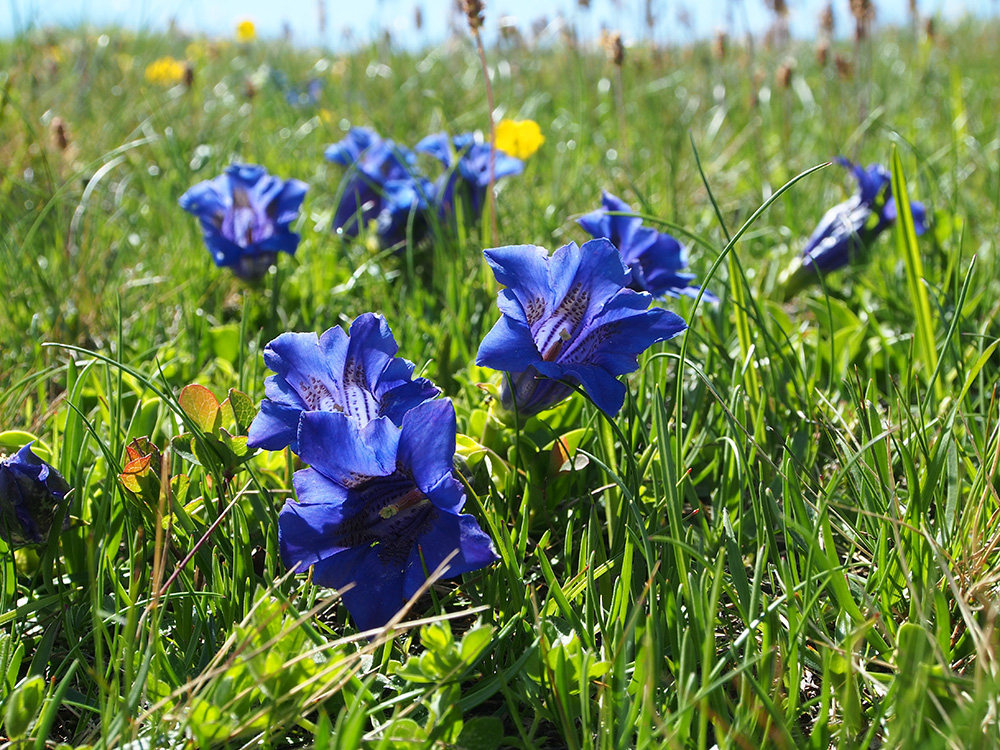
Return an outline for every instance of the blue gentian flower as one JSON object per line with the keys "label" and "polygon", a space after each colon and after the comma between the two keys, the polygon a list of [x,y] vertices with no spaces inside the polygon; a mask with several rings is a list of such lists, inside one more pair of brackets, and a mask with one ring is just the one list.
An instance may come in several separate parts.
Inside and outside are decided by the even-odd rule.
{"label": "blue gentian flower", "polygon": [[425,378],[412,378],[414,364],[395,356],[399,348],[384,317],[366,312],[352,322],[349,336],[339,327],[330,328],[319,337],[314,333],[283,333],[265,346],[264,363],[276,374],[265,379],[265,399],[248,431],[248,447],[278,450],[290,445],[295,453],[300,449],[296,436],[302,413],[315,411],[340,412],[362,425],[383,415],[398,425],[407,411],[424,401],[439,396],[440,390]]}
{"label": "blue gentian flower", "polygon": [[[351,129],[343,140],[328,147],[325,152],[326,159],[350,168],[343,182],[340,201],[334,215],[333,228],[342,235],[349,238],[355,237],[373,221],[378,222],[384,209],[389,211],[389,217],[396,217],[396,225],[403,223],[405,239],[405,220],[398,219],[405,211],[397,205],[386,201],[386,191],[401,190],[401,184],[409,184],[417,193],[429,189],[429,183],[420,179],[415,154],[405,147],[382,138],[373,129],[356,127]],[[391,245],[398,241],[398,233],[389,232],[382,240],[385,246]]]}
{"label": "blue gentian flower", "polygon": [[[824,216],[803,249],[802,266],[813,271],[817,269],[825,273],[845,266],[897,219],[896,202],[891,192],[891,175],[883,165],[873,164],[864,168],[838,156],[835,161],[849,170],[858,182],[858,191],[849,199],[830,209]],[[914,201],[910,204],[916,233],[921,236],[926,230],[926,209],[922,203]]]}
{"label": "blue gentian flower", "polygon": [[[684,295],[697,298],[701,287],[691,284],[695,277],[693,274],[680,272],[688,266],[687,249],[673,236],[642,225],[642,219],[636,216],[612,215],[608,213],[627,214],[633,212],[629,206],[611,193],[604,191],[602,195],[602,208],[585,215],[578,220],[579,225],[595,238],[607,237],[617,248],[631,273],[630,288],[649,292],[655,297]],[[714,302],[718,299],[706,290],[703,295],[706,300]]]}
{"label": "blue gentian flower", "polygon": [[375,418],[363,426],[342,412],[304,412],[298,436],[302,459],[311,466],[294,474],[293,482],[298,501],[288,500],[279,515],[279,547],[286,567],[300,571],[314,565],[313,580],[322,585],[343,590],[343,601],[360,629],[367,630],[385,625],[425,582],[426,576],[455,552],[443,577],[453,577],[482,568],[498,559],[491,542],[472,516],[460,513],[465,501],[462,485],[452,476],[456,441],[456,418],[450,399],[425,402],[406,413],[399,428],[388,418]]}
{"label": "blue gentian flower", "polygon": [[224,174],[191,187],[179,199],[180,207],[199,218],[206,244],[216,265],[230,267],[237,276],[249,280],[260,279],[275,261],[277,252],[282,251],[294,254],[299,242],[299,235],[290,231],[289,226],[297,217],[308,186],[299,180],[285,180],[272,176],[261,166],[236,164],[227,168]]}
{"label": "blue gentian flower", "polygon": [[70,489],[65,479],[52,467],[34,454],[30,443],[9,457],[0,456],[0,536],[12,548],[44,544],[47,540],[60,504]]}
{"label": "blue gentian flower", "polygon": [[674,337],[688,327],[679,316],[660,308],[648,309],[652,296],[628,289],[629,273],[618,250],[606,239],[594,239],[579,247],[574,242],[560,248],[550,257],[544,248],[528,245],[491,248],[483,252],[498,282],[508,288],[499,291],[498,304],[502,316],[481,343],[475,364],[507,372],[501,391],[501,406],[527,417],[554,405],[573,391],[561,380],[581,386],[601,410],[614,417],[624,403],[625,387],[617,378],[638,368],[637,355],[653,344]]}
{"label": "blue gentian flower", "polygon": [[493,176],[495,181],[508,176],[519,174],[523,171],[523,162],[479,140],[474,133],[461,134],[450,138],[445,132],[424,137],[415,148],[417,152],[425,153],[435,158],[445,166],[446,171],[437,182],[435,197],[440,216],[454,215],[456,194],[465,195],[473,217],[478,217],[482,212],[489,184],[491,152],[493,156]]}

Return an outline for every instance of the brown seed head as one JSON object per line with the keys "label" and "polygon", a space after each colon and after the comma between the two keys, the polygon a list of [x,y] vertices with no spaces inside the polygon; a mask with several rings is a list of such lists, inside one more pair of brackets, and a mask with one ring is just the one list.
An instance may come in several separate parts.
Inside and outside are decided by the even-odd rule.
{"label": "brown seed head", "polygon": [[55,117],[51,120],[50,129],[53,145],[60,151],[66,151],[69,146],[69,138],[66,126],[61,117]]}
{"label": "brown seed head", "polygon": [[872,20],[875,16],[875,7],[871,0],[850,0],[850,7],[852,15],[858,23]]}
{"label": "brown seed head", "polygon": [[793,66],[789,63],[784,63],[776,70],[776,82],[780,89],[788,89],[791,83],[793,71]]}
{"label": "brown seed head", "polygon": [[187,61],[184,66],[183,81],[184,86],[189,89],[193,86],[195,75],[193,62]]}
{"label": "brown seed head", "polygon": [[767,0],[767,5],[774,15],[780,18],[785,18],[788,14],[788,9],[786,0]]}
{"label": "brown seed head", "polygon": [[713,43],[713,55],[719,60],[724,60],[726,55],[727,45],[728,39],[726,31],[722,29],[717,29],[714,36]]}
{"label": "brown seed head", "polygon": [[602,33],[601,41],[608,58],[616,66],[620,68],[623,64],[625,52],[620,31],[609,31],[605,29]]}
{"label": "brown seed head", "polygon": [[478,33],[484,22],[485,4],[482,0],[463,0],[463,7],[469,27],[474,33]]}
{"label": "brown seed head", "polygon": [[828,64],[830,44],[826,39],[821,39],[817,42],[816,49],[816,57],[817,63],[820,67],[824,67]]}
{"label": "brown seed head", "polygon": [[417,5],[419,6],[415,6],[414,15],[414,22],[415,26],[418,31],[422,29],[423,25],[423,14],[421,6]]}
{"label": "brown seed head", "polygon": [[872,0],[850,0],[850,6],[852,15],[856,21],[855,32],[855,37],[859,41],[867,37],[870,25],[875,16],[875,7]]}
{"label": "brown seed head", "polygon": [[828,3],[820,13],[819,22],[821,31],[827,36],[832,37],[835,29],[835,17],[832,3]]}
{"label": "brown seed head", "polygon": [[834,58],[835,66],[840,77],[844,79],[851,79],[853,72],[853,67],[852,63],[848,58],[838,52]]}

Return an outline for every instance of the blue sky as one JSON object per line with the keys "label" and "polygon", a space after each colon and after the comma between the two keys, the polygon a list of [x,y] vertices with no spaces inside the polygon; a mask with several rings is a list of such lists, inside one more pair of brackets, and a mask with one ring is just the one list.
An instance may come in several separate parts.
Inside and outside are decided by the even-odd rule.
{"label": "blue sky", "polygon": [[[0,14],[0,36],[8,36],[30,25],[75,25],[81,22],[164,31],[173,17],[182,29],[217,35],[230,35],[236,22],[243,19],[253,20],[262,36],[278,36],[287,22],[296,40],[304,44],[326,43],[336,48],[344,44],[343,30],[349,29],[355,41],[369,39],[382,28],[388,27],[397,41],[415,46],[439,41],[446,36],[451,0],[294,0],[285,3],[263,0],[8,0]],[[494,33],[500,16],[515,17],[518,27],[525,33],[540,15],[553,21],[559,12],[574,21],[585,37],[596,35],[602,25],[622,29],[629,38],[645,36],[644,0],[592,0],[590,11],[579,10],[576,0],[487,0],[487,30]],[[707,37],[718,27],[727,27],[741,34],[748,24],[755,32],[766,28],[769,18],[762,0],[651,0],[654,10],[660,17],[655,36],[662,41],[685,41],[691,34],[677,22],[677,9],[686,7],[696,34]],[[967,12],[984,16],[997,14],[998,0],[918,0],[922,12],[953,18]],[[814,33],[818,12],[827,0],[790,0],[792,33],[806,38]],[[908,0],[881,0],[877,2],[879,23],[900,23],[906,19]],[[841,30],[848,29],[848,0],[833,0]],[[318,6],[321,1],[326,5],[327,31],[324,40],[318,32]],[[415,31],[414,9],[420,5],[425,24],[421,32]]]}

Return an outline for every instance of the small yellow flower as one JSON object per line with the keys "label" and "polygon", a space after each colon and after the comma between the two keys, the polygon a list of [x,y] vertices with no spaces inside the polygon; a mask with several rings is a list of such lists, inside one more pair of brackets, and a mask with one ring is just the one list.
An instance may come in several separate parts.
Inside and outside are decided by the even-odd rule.
{"label": "small yellow flower", "polygon": [[236,30],[236,37],[238,41],[243,43],[250,42],[256,39],[256,31],[254,23],[249,20],[244,20],[237,25]]}
{"label": "small yellow flower", "polygon": [[496,147],[509,155],[519,159],[525,159],[534,154],[545,141],[538,124],[532,120],[515,121],[508,119],[504,119],[496,126]]}
{"label": "small yellow flower", "polygon": [[163,57],[149,64],[145,70],[145,77],[148,82],[160,85],[171,85],[179,83],[184,79],[185,71],[185,64],[171,57]]}

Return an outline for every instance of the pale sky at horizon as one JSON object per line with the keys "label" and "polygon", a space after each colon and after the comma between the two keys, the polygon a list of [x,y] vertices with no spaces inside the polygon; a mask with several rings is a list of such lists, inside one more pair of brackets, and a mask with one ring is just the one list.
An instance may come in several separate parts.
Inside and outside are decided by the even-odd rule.
{"label": "pale sky at horizon", "polygon": [[[318,35],[318,0],[297,0],[283,4],[265,0],[47,0],[8,0],[5,11],[0,9],[0,36],[9,37],[29,26],[93,24],[97,26],[118,25],[135,29],[166,30],[172,17],[184,31],[230,37],[238,20],[251,19],[263,38],[280,36],[287,22],[295,40],[303,44],[343,45],[343,29],[350,29],[354,41],[370,40],[383,28],[389,27],[397,43],[417,47],[442,41],[447,35],[450,0],[325,0],[327,27],[325,40]],[[503,16],[514,18],[520,31],[527,34],[534,20],[544,15],[552,22],[560,12],[574,22],[583,37],[595,37],[602,25],[620,29],[630,38],[645,38],[645,0],[592,0],[590,10],[581,10],[575,0],[487,0],[487,34],[496,33],[498,19]],[[755,33],[764,30],[771,19],[762,0],[651,0],[659,22],[654,33],[659,41],[682,42],[691,38],[691,33],[677,22],[678,12],[685,7],[695,35],[703,38],[724,27],[743,34],[748,25]],[[917,0],[922,13],[954,19],[968,12],[981,16],[997,16],[998,0]],[[827,0],[789,0],[792,35],[810,38],[815,32],[818,14]],[[908,16],[908,0],[877,1],[878,23],[904,23]],[[848,0],[833,0],[840,31],[848,31]],[[415,7],[422,8],[423,31],[415,29]]]}

